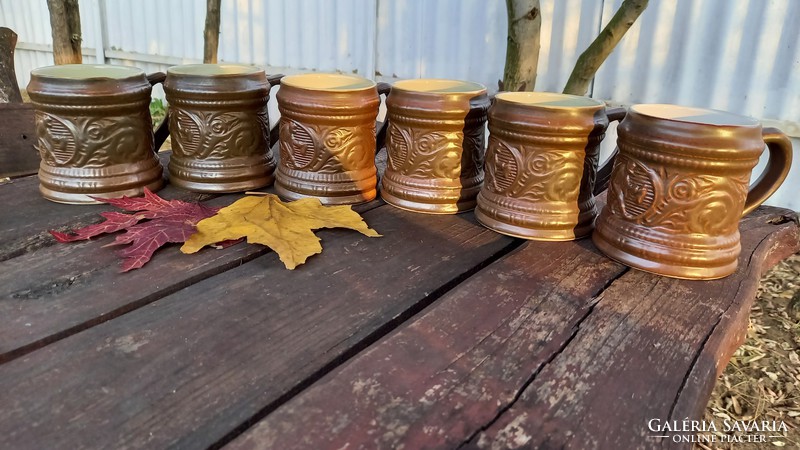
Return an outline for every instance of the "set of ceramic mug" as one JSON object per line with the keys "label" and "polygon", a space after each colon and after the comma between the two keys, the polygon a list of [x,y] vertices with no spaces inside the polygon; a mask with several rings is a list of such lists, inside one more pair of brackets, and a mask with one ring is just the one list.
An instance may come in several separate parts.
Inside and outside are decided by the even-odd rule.
{"label": "set of ceramic mug", "polygon": [[[491,101],[483,85],[467,81],[426,79],[399,81],[386,90],[388,163],[381,181],[381,196],[387,203],[410,211],[445,214],[475,209],[476,218],[488,228],[517,237],[542,240],[572,240],[590,235],[603,253],[630,266],[673,277],[711,279],[729,275],[735,270],[740,249],[738,220],[768,198],[784,180],[791,164],[792,144],[778,129],[763,129],[757,120],[725,112],[668,105],[643,105],[609,109],[594,99],[553,93],[501,92]],[[273,183],[280,196],[291,200],[311,196],[329,205],[365,202],[377,197],[376,126],[381,91],[374,81],[342,74],[309,74],[268,78],[260,68],[235,65],[188,65],[169,68],[164,82],[173,152],[168,168],[171,183],[198,192],[233,192],[259,188]],[[41,193],[51,201],[86,204],[92,196],[134,195],[163,185],[161,168],[153,150],[152,125],[148,110],[151,86],[142,71],[130,67],[75,65],[34,69],[28,91],[36,109],[37,146],[41,154]],[[270,150],[267,105],[271,85],[281,83],[277,96],[280,113],[280,157],[277,163]],[[599,147],[610,121],[620,121],[616,155],[599,168]],[[767,144],[771,158],[763,175],[750,187],[751,172]],[[594,196],[608,187],[607,202],[600,214]],[[491,135],[485,148],[486,121]]]}

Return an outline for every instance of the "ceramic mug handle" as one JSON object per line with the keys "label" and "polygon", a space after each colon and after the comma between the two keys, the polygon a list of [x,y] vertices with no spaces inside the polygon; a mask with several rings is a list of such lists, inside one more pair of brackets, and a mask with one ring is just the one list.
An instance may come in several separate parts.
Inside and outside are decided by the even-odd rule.
{"label": "ceramic mug handle", "polygon": [[792,144],[788,137],[782,132],[776,128],[767,127],[763,129],[762,134],[769,152],[769,158],[766,167],[758,179],[751,186],[747,196],[743,212],[743,216],[751,212],[771,196],[780,186],[787,176],[792,162]]}
{"label": "ceramic mug handle", "polygon": [[[156,154],[169,135],[169,108],[167,108],[165,116],[161,123],[154,132],[154,151]],[[145,76],[152,87],[156,84],[165,82],[166,74],[162,72],[156,72]]]}
{"label": "ceramic mug handle", "polygon": [[[270,149],[279,139],[280,125],[280,119],[275,124],[270,130],[269,135],[269,145]],[[269,84],[269,89],[275,86],[280,84],[281,80],[284,76],[284,74],[275,74],[267,77],[267,80]]]}
{"label": "ceramic mug handle", "polygon": [[[612,153],[605,163],[598,169],[593,194],[596,196],[606,189],[610,181],[613,168],[616,157],[619,152],[619,148],[615,147]],[[606,112],[609,122],[616,121],[621,121],[626,117],[627,109],[623,107],[608,108]]]}
{"label": "ceramic mug handle", "polygon": [[[381,124],[376,134],[376,154],[385,146],[385,142],[388,125],[388,113],[384,120]],[[378,82],[376,88],[377,86],[378,95],[384,95],[388,96],[391,90],[391,84],[384,82]]]}

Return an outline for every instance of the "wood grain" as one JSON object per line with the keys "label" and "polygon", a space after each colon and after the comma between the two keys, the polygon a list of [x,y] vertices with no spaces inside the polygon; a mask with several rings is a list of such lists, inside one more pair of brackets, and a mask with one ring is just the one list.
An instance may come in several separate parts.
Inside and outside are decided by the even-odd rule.
{"label": "wood grain", "polygon": [[[0,203],[7,213],[0,214],[0,261],[4,261],[35,250],[55,244],[55,240],[46,231],[52,229],[63,231],[101,221],[100,212],[114,210],[110,205],[70,205],[55,203],[44,199],[38,191],[39,181],[35,175],[12,180],[0,186]],[[183,190],[168,184],[164,189],[158,191],[159,196],[172,200],[197,201],[213,197]],[[162,166],[166,167],[171,151],[159,154]]]}
{"label": "wood grain", "polygon": [[759,278],[771,265],[799,250],[797,215],[790,211],[771,208],[761,208],[741,221],[742,253],[736,273],[724,279],[712,281],[691,281],[666,278],[632,270],[615,281],[604,293],[592,313],[579,326],[579,330],[570,345],[556,355],[525,389],[517,402],[470,441],[467,447],[487,448],[524,446],[534,448],[688,448],[689,444],[676,444],[670,439],[652,439],[646,423],[650,418],[669,419],[700,418],[719,372],[724,368],[746,329],[747,321],[734,318],[747,316],[754,300]]}
{"label": "wood grain", "polygon": [[606,259],[586,240],[575,242],[530,242],[486,268],[444,296],[423,316],[392,334],[316,384],[276,411],[226,448],[237,449],[272,448],[330,448],[454,448],[514,401],[518,389],[572,338],[577,326],[590,311],[606,284],[626,271],[624,266]]}
{"label": "wood grain", "polygon": [[[385,205],[364,214],[368,223],[384,235],[380,238],[370,238],[342,230],[320,231],[325,251],[294,272],[285,270],[274,254],[268,254],[186,288],[143,307],[49,345],[0,366],[0,448],[95,448],[160,447],[205,448],[227,440],[348,358],[384,335],[462,280],[511,249],[515,241],[480,227],[471,215],[432,216],[407,213]],[[108,284],[108,296],[116,292],[115,284]]]}
{"label": "wood grain", "polygon": [[[16,358],[45,345],[138,308],[204,279],[232,268],[269,252],[269,248],[259,245],[239,244],[221,251],[210,249],[191,255],[182,254],[178,245],[169,245],[156,252],[152,260],[142,268],[123,274],[119,273],[119,260],[115,254],[118,247],[103,248],[113,242],[115,234],[86,241],[49,246],[0,262],[0,300],[0,338],[0,363]],[[242,195],[227,195],[204,202],[210,206],[227,206]],[[381,200],[355,206],[356,211],[365,212],[382,205]],[[109,286],[114,286],[113,295],[108,295]]]}
{"label": "wood grain", "polygon": [[16,78],[14,63],[14,56],[18,35],[12,30],[6,27],[0,27],[0,103],[22,103],[23,101]]}
{"label": "wood grain", "polygon": [[36,139],[33,108],[31,104],[21,103],[0,103],[0,143],[0,177],[17,177],[34,174],[38,171],[40,157],[34,146]]}
{"label": "wood grain", "polygon": [[763,208],[742,221],[743,251],[739,272],[729,278],[710,282],[675,280],[624,268],[601,256],[587,240],[579,243],[530,243],[478,273],[445,296],[417,320],[403,326],[278,409],[227,447],[236,450],[264,448],[499,448],[649,448],[662,443],[648,440],[647,418],[699,418],[719,370],[723,368],[744,331],[760,274],[770,265],[798,250],[798,228],[791,211]]}

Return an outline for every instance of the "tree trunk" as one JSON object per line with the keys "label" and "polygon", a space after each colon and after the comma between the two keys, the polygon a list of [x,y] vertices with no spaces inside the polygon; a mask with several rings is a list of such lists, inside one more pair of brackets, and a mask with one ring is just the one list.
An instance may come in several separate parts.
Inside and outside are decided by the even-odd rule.
{"label": "tree trunk", "polygon": [[219,39],[220,19],[221,0],[207,0],[207,6],[206,19],[204,33],[204,63],[217,63],[218,43]]}
{"label": "tree trunk", "polygon": [[22,97],[17,83],[14,66],[14,52],[17,40],[17,34],[9,28],[0,27],[0,103],[22,103]]}
{"label": "tree trunk", "polygon": [[535,85],[540,46],[541,12],[539,0],[506,0],[508,20],[507,45],[504,77],[500,85],[500,90],[509,91],[532,91]]}
{"label": "tree trunk", "polygon": [[590,83],[599,68],[607,58],[628,30],[638,18],[648,5],[648,0],[624,0],[620,7],[606,26],[592,43],[581,55],[577,61],[563,92],[566,94],[583,95],[587,93]]}
{"label": "tree trunk", "polygon": [[77,64],[82,62],[81,45],[82,38],[81,33],[80,17],[78,0],[47,0],[47,4],[50,16],[51,29],[53,41],[53,48],[55,64]]}

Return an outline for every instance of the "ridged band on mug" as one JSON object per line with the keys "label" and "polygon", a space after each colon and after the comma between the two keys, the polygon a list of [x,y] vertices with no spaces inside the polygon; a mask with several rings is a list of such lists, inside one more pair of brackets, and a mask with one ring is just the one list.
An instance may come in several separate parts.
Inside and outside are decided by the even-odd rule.
{"label": "ridged band on mug", "polygon": [[153,157],[132,163],[120,164],[99,168],[80,168],[54,167],[42,162],[39,170],[40,191],[46,199],[60,203],[83,204],[99,203],[88,195],[104,198],[115,198],[123,196],[138,196],[142,194],[144,186],[153,191],[160,189],[163,185],[162,168],[157,158]]}
{"label": "ridged band on mug", "polygon": [[[736,269],[738,258],[741,251],[739,230],[730,235],[710,238],[703,236],[681,242],[675,240],[674,235],[651,230],[644,230],[604,211],[596,224],[596,228],[592,238],[594,243],[604,254],[624,264],[644,270],[678,278],[701,279],[715,279],[729,275]],[[713,254],[713,259],[708,257]]]}

